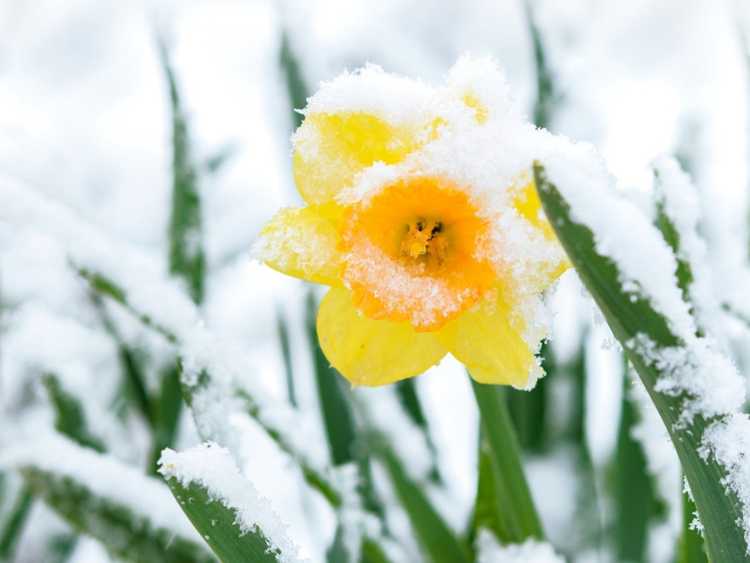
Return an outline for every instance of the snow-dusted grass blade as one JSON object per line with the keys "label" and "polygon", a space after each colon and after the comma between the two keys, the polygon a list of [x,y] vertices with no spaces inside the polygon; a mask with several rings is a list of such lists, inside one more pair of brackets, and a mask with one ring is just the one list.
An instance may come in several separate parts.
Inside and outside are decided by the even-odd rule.
{"label": "snow-dusted grass blade", "polygon": [[417,378],[411,378],[400,381],[396,383],[396,393],[400,403],[409,418],[423,434],[431,456],[431,464],[430,477],[436,482],[441,482],[441,476],[437,459],[437,449],[431,435],[429,425],[417,389]]}
{"label": "snow-dusted grass blade", "polygon": [[749,561],[742,522],[744,517],[741,503],[735,492],[725,487],[727,472],[712,456],[701,457],[701,452],[706,452],[702,440],[704,431],[711,421],[696,413],[689,422],[680,418],[686,397],[683,393],[667,394],[656,389],[659,378],[668,376],[642,346],[632,346],[634,337],[647,337],[657,350],[682,346],[682,340],[671,330],[669,320],[655,310],[648,298],[624,290],[621,282],[622,276],[615,262],[597,251],[593,233],[587,226],[575,222],[571,217],[570,206],[555,186],[549,182],[542,166],[536,162],[534,166],[535,181],[546,214],[580,277],[596,301],[616,338],[620,341],[627,356],[636,369],[669,432],[692,490],[704,528],[707,551],[713,563],[723,563]]}
{"label": "snow-dusted grass blade", "polygon": [[153,433],[153,443],[149,461],[149,469],[151,473],[156,473],[157,463],[163,449],[172,446],[176,439],[183,402],[182,397],[182,387],[180,379],[181,369],[179,361],[175,360],[172,364],[168,366],[161,372],[159,392],[152,404],[154,408],[153,413],[154,424]]}
{"label": "snow-dusted grass blade", "polygon": [[260,497],[251,483],[243,478],[227,451],[215,445],[202,445],[180,453],[166,449],[161,460],[160,472],[165,478],[174,496],[187,516],[223,563],[244,563],[250,561],[258,563],[290,563],[296,560],[293,544],[286,536],[284,528],[268,505],[268,501]]}
{"label": "snow-dusted grass blade", "polygon": [[60,436],[49,436],[16,446],[3,453],[2,462],[19,470],[29,488],[77,531],[97,539],[110,553],[124,561],[143,563],[157,561],[167,563],[208,563],[216,560],[191,527],[163,484],[112,458],[82,447]]}
{"label": "snow-dusted grass blade", "polygon": [[[284,430],[264,417],[262,406],[253,396],[243,389],[235,389],[235,396],[244,403],[245,411],[275,443],[297,463],[306,482],[320,493],[334,507],[339,507],[342,501],[340,491],[327,474],[314,464],[295,446],[294,441],[289,439]],[[89,283],[90,287],[103,296],[119,304],[143,324],[156,332],[177,348],[179,354],[185,344],[180,341],[175,330],[166,323],[162,322],[149,312],[142,311],[128,300],[127,292],[115,281],[100,273],[76,266],[77,273]],[[204,371],[195,383],[190,385],[183,385],[183,392],[189,401],[201,389],[210,384],[211,374]],[[212,439],[209,435],[204,439]]]}
{"label": "snow-dusted grass blade", "polygon": [[493,529],[501,540],[507,542],[521,542],[530,537],[543,538],[542,526],[534,505],[522,466],[520,448],[508,413],[506,396],[503,389],[497,386],[478,384],[472,378],[472,386],[480,413],[482,433],[487,445],[491,470],[492,487],[487,486],[484,492],[493,494],[494,498],[488,501],[494,503],[496,528]]}
{"label": "snow-dusted grass blade", "polygon": [[426,559],[432,563],[466,563],[470,560],[467,550],[431,503],[421,485],[415,483],[391,448],[382,442],[376,446],[402,506],[406,512],[412,527]]}
{"label": "snow-dusted grass blade", "polygon": [[28,486],[24,486],[19,492],[15,502],[5,520],[0,528],[0,561],[12,560],[12,556],[25,526],[33,501],[32,491]]}
{"label": "snow-dusted grass blade", "polygon": [[608,476],[610,483],[613,505],[612,531],[615,555],[618,561],[640,562],[645,563],[647,559],[648,532],[653,521],[659,511],[659,505],[652,476],[647,472],[647,461],[641,445],[633,436],[633,430],[637,421],[637,410],[627,390],[629,379],[625,376],[621,408],[621,415],[615,451]]}
{"label": "snow-dusted grass blade", "polygon": [[281,308],[277,306],[276,323],[277,333],[281,350],[287,389],[287,394],[289,402],[293,407],[297,407],[297,397],[292,360],[291,348],[289,330],[289,323]]}
{"label": "snow-dusted grass blade", "polygon": [[686,492],[682,492],[682,531],[677,548],[675,563],[709,563],[704,548],[704,543],[700,531],[695,528],[695,516],[696,508],[694,503]]}
{"label": "snow-dusted grass blade", "polygon": [[301,125],[303,119],[303,115],[294,110],[298,109],[302,109],[307,105],[308,90],[304,80],[299,62],[291,46],[288,32],[285,29],[282,33],[282,37],[279,61],[283,71],[289,97],[290,105],[292,109],[292,122],[295,129]]}
{"label": "snow-dusted grass blade", "polygon": [[316,319],[317,303],[313,293],[309,291],[306,302],[306,328],[309,344],[313,352],[313,365],[322,416],[332,462],[336,466],[355,461],[355,457],[358,439],[356,425],[352,408],[350,395],[344,387],[342,378],[331,365],[323,353],[318,342],[316,330]]}
{"label": "snow-dusted grass blade", "polygon": [[170,246],[169,261],[170,271],[185,282],[192,298],[196,303],[201,303],[204,293],[205,259],[202,243],[202,221],[198,171],[191,154],[190,139],[185,111],[177,80],[165,44],[158,42],[162,69],[168,85],[170,105],[172,116],[172,203],[168,234]]}
{"label": "snow-dusted grass blade", "polygon": [[41,378],[55,412],[55,428],[61,433],[82,445],[93,449],[99,452],[104,452],[106,448],[102,440],[92,433],[87,422],[84,409],[77,398],[65,390],[55,374],[47,373]]}

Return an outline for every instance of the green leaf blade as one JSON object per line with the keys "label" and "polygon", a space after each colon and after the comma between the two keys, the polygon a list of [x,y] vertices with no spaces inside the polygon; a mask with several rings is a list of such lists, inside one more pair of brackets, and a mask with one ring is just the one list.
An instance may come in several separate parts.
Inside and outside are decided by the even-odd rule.
{"label": "green leaf blade", "polygon": [[615,263],[597,252],[593,234],[589,228],[572,220],[569,205],[557,189],[547,178],[542,166],[536,162],[534,166],[535,181],[545,213],[578,273],[604,315],[613,333],[622,345],[630,362],[634,365],[660,415],[671,437],[691,487],[705,530],[705,539],[709,556],[713,563],[731,563],[750,561],[742,527],[742,507],[736,495],[724,488],[726,471],[713,460],[701,458],[703,432],[710,422],[697,414],[689,425],[680,420],[683,397],[664,394],[656,389],[657,382],[663,374],[651,359],[642,351],[629,345],[636,336],[644,335],[659,349],[678,347],[682,344],[680,338],[671,331],[668,319],[655,311],[648,299],[627,292],[621,287],[619,271]]}

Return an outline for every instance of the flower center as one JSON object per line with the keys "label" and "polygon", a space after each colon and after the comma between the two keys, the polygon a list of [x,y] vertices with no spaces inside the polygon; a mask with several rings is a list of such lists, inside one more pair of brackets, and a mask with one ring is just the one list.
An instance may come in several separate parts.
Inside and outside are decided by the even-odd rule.
{"label": "flower center", "polygon": [[406,224],[406,232],[401,243],[401,253],[408,259],[425,264],[431,268],[440,267],[446,260],[448,249],[448,240],[444,233],[444,226],[441,220],[433,219],[418,218]]}
{"label": "flower center", "polygon": [[435,330],[478,301],[494,283],[497,276],[488,261],[479,257],[489,236],[489,223],[478,215],[477,210],[465,192],[446,180],[428,176],[398,181],[386,187],[369,201],[352,207],[343,221],[341,240],[345,258],[344,281],[352,291],[355,303],[361,312],[370,318],[409,322],[418,330]]}

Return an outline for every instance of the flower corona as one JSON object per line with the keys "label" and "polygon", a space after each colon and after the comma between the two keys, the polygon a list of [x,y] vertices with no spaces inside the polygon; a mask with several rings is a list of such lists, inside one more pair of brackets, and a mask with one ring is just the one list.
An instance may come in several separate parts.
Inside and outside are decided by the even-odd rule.
{"label": "flower corona", "polygon": [[287,274],[331,287],[321,303],[317,324],[320,345],[331,364],[355,385],[382,385],[422,373],[450,353],[465,364],[476,381],[530,388],[543,372],[535,355],[548,329],[543,293],[567,267],[565,256],[544,216],[530,174],[535,141],[549,135],[524,122],[514,109],[500,71],[490,60],[463,58],[454,66],[444,87],[432,88],[420,82],[391,75],[372,65],[336,78],[308,100],[304,121],[294,136],[294,181],[307,206],[280,211],[262,231],[257,253],[269,266]]}

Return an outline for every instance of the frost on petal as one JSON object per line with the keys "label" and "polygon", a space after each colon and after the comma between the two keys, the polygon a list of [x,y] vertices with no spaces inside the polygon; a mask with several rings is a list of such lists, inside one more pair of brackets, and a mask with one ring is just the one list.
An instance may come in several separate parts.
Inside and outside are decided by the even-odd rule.
{"label": "frost on petal", "polygon": [[309,206],[304,208],[290,208],[280,211],[264,228],[259,239],[254,248],[254,254],[271,267],[288,275],[327,285],[336,285],[340,283],[341,259],[337,249],[338,239],[337,221],[328,206]]}

